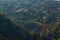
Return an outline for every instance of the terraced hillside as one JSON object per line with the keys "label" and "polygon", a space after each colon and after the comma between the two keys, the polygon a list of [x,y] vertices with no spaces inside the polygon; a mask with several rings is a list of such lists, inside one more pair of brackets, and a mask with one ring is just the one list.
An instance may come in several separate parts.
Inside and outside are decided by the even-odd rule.
{"label": "terraced hillside", "polygon": [[35,40],[39,39],[37,37],[39,36],[36,36],[36,33],[34,36],[30,34],[29,33],[28,31],[24,29],[20,26],[20,27],[14,23],[13,23],[5,16],[0,14],[0,40],[32,40],[30,39]]}
{"label": "terraced hillside", "polygon": [[[21,31],[24,32],[22,35],[24,35],[25,34],[25,31],[29,33],[27,35],[29,34],[29,39],[26,39],[26,40],[60,40],[60,1],[53,1],[53,0],[49,0],[47,1],[47,0],[33,0],[33,1],[32,0],[26,0],[25,2],[24,0],[15,0],[16,1],[12,0],[12,1],[8,1],[6,0],[6,1],[3,1],[1,0],[1,2],[0,2],[0,12],[7,16],[8,19],[13,23],[13,25],[17,25],[15,26],[16,27],[18,26],[20,29],[19,30],[21,29],[21,30],[24,29],[25,31]],[[30,39],[30,34],[32,39]],[[22,37],[26,37],[26,35]],[[25,39],[21,39],[21,40],[25,40]],[[35,39],[35,37],[37,38]],[[10,27],[12,27],[10,26]],[[1,22],[2,23],[2,22]],[[15,30],[16,31],[16,30]],[[19,34],[20,35],[20,34]],[[20,40],[20,39],[19,39]]]}

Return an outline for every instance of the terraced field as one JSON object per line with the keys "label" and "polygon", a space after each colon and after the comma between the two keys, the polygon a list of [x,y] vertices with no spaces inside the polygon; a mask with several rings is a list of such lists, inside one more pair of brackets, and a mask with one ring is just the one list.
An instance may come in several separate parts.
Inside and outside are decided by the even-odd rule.
{"label": "terraced field", "polygon": [[[8,19],[13,23],[13,25],[17,25],[21,30],[25,30],[25,31],[22,31],[24,35],[25,34],[24,32],[28,32],[26,35],[29,34],[29,36],[26,36],[29,37],[29,39],[26,38],[26,39],[19,39],[19,40],[60,40],[60,1],[54,1],[54,0],[26,0],[25,2],[24,0],[16,0],[14,1],[15,0],[11,1],[9,0],[9,1],[6,0],[6,1],[3,0],[3,1],[2,0],[0,1],[0,13],[2,13],[3,15],[7,16]],[[21,35],[20,33],[19,35]],[[32,36],[30,37],[30,35]],[[21,27],[23,27],[21,28]],[[37,37],[35,38],[35,37]],[[24,37],[25,37],[25,36]],[[32,37],[32,38],[31,37]],[[30,39],[31,38],[31,39]]]}

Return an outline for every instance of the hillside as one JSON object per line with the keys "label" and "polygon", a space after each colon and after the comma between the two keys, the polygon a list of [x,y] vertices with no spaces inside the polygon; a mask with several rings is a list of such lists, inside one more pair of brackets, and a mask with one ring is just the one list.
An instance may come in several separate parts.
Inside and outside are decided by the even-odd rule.
{"label": "hillside", "polygon": [[[60,22],[59,21],[56,22],[51,29],[49,28],[49,30],[47,29],[48,27],[45,29],[42,26],[43,30],[41,30],[41,32],[37,33],[32,31],[29,31],[22,27],[22,24],[19,25],[15,24],[14,22],[8,19],[5,15],[0,14],[0,40],[40,40],[41,39],[41,40],[53,40],[56,39],[56,40],[59,39],[59,33],[60,33],[60,31],[59,31],[60,29],[59,28],[60,28]],[[39,25],[38,26],[39,26]],[[40,30],[40,29],[39,29]],[[52,31],[51,31],[52,30]]]}
{"label": "hillside", "polygon": [[[60,1],[55,0],[57,1],[53,0],[11,0],[13,1],[9,0],[0,0],[0,12],[4,15],[6,16],[2,17],[1,15],[2,19],[0,21],[1,21],[1,25],[3,25],[3,27],[7,26],[5,27],[9,29],[5,31],[11,31],[10,32],[12,33],[9,35],[13,34],[15,35],[14,36],[16,37],[12,37],[11,36],[11,40],[12,40],[12,38],[15,40],[14,38],[16,38],[17,35],[17,38],[20,40],[60,40]],[[5,32],[4,30],[3,34]],[[7,16],[6,18],[4,17]],[[12,31],[9,30],[14,30]],[[3,29],[5,30],[5,28]],[[16,36],[15,34],[17,34]],[[23,36],[20,36],[21,35]],[[10,36],[9,37],[10,39]]]}
{"label": "hillside", "polygon": [[38,39],[34,37],[38,37],[36,36],[33,37],[30,33],[29,35],[28,31],[24,30],[23,28],[16,25],[13,25],[16,23],[12,23],[6,16],[0,14],[0,40],[28,40],[33,39],[31,40],[36,40]]}

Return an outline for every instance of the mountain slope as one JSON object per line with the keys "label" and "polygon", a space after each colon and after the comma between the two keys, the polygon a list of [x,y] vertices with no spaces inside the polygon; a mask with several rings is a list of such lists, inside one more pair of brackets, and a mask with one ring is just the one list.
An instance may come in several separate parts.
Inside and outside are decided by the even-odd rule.
{"label": "mountain slope", "polygon": [[5,16],[0,14],[0,40],[36,40],[38,39],[34,37],[38,37],[34,35],[33,37],[31,34],[30,34],[25,30],[21,27],[17,27],[19,26],[13,24],[12,22],[11,24],[11,21],[5,17]]}

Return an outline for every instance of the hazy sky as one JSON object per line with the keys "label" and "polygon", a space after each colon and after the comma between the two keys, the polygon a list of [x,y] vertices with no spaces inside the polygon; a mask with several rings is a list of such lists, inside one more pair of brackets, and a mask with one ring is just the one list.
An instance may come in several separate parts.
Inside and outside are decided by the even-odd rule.
{"label": "hazy sky", "polygon": [[60,0],[54,0],[56,1],[60,1]]}

